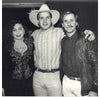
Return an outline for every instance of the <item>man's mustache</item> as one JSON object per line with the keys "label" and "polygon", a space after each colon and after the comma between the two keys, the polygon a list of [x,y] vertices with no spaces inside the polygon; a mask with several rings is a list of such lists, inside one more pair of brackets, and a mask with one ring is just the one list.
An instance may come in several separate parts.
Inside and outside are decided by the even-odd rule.
{"label": "man's mustache", "polygon": [[74,27],[72,25],[68,25],[70,26],[66,26],[69,27]]}

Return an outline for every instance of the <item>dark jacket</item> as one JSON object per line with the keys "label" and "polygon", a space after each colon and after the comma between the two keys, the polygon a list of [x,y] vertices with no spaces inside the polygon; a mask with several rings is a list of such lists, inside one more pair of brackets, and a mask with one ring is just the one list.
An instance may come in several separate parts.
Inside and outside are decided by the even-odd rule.
{"label": "dark jacket", "polygon": [[[93,42],[90,42],[82,37],[78,37],[77,41],[75,43],[75,56],[77,64],[79,64],[79,70],[81,81],[81,92],[82,96],[83,96],[88,94],[90,90],[97,92],[98,88],[97,89],[98,84],[97,86],[98,82],[98,71],[97,56],[96,49],[94,48],[96,48],[94,40]],[[61,52],[60,65],[60,77],[62,81],[62,78],[64,74],[62,69],[63,63],[62,58],[62,54]],[[63,43],[63,40],[62,41]]]}
{"label": "dark jacket", "polygon": [[83,38],[80,38],[76,43],[76,54],[78,55],[78,59],[80,63],[80,72],[81,82],[82,92],[81,90],[82,95],[87,95],[90,90],[97,92],[98,88],[97,89],[98,83],[98,65],[97,58],[98,60],[97,56],[96,49],[95,41],[91,42],[87,41]]}

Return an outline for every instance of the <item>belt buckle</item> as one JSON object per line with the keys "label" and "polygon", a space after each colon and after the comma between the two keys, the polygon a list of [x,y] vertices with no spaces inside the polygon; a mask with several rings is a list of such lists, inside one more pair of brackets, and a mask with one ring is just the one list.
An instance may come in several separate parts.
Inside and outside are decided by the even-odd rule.
{"label": "belt buckle", "polygon": [[49,72],[52,71],[48,69],[45,71]]}
{"label": "belt buckle", "polygon": [[78,81],[78,78],[76,77],[75,76],[75,80]]}
{"label": "belt buckle", "polygon": [[76,81],[80,81],[80,78],[76,77],[75,78]]}

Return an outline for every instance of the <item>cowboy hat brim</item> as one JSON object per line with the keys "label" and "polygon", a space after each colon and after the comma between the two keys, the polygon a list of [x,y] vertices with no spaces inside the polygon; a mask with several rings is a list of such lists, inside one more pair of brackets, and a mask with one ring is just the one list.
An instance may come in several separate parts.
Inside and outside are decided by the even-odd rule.
{"label": "cowboy hat brim", "polygon": [[31,12],[29,14],[29,19],[35,26],[39,27],[37,18],[37,14],[40,12],[46,12],[46,11],[51,13],[52,15],[52,24],[55,25],[58,21],[60,17],[60,13],[56,10],[46,10],[42,11],[36,10],[31,10]]}

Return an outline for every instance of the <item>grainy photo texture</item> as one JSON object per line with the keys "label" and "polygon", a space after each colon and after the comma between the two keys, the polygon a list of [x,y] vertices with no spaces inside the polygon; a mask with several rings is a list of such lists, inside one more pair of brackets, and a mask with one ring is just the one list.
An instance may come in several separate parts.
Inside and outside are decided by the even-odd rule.
{"label": "grainy photo texture", "polygon": [[2,61],[2,96],[60,96],[73,97],[77,96],[81,97],[98,96],[98,1],[96,0],[38,0],[3,0],[2,3]]}

